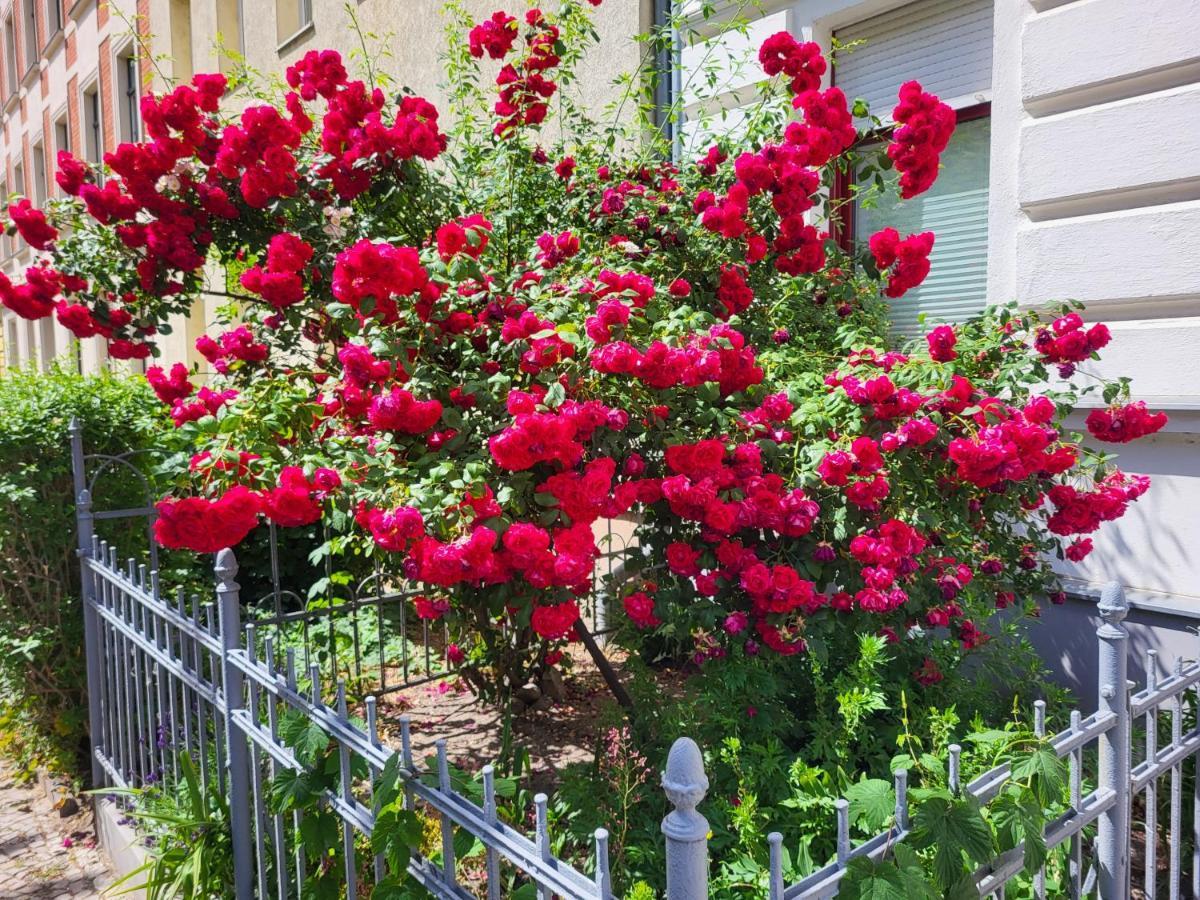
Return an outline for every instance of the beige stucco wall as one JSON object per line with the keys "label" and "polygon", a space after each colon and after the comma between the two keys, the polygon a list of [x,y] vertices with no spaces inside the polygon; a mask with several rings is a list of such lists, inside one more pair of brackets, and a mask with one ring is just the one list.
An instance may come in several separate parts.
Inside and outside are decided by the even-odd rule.
{"label": "beige stucco wall", "polygon": [[[354,7],[362,30],[377,37],[375,46],[387,47],[387,53],[373,62],[382,70],[444,110],[445,95],[441,88],[444,78],[440,57],[445,48],[441,0],[364,0]],[[360,46],[343,0],[312,0],[313,26],[279,44],[277,8],[287,10],[288,0],[243,0],[245,13],[243,25],[247,62],[259,71],[279,73],[312,49],[335,48],[347,57]],[[591,10],[601,42],[581,66],[578,97],[591,109],[600,110],[614,97],[613,81],[624,72],[636,70],[642,51],[634,36],[649,28],[651,12],[650,0],[606,0],[600,7]],[[519,0],[464,0],[463,6],[478,22],[499,8],[519,16],[527,5]],[[558,4],[553,0],[542,5],[549,10]]]}

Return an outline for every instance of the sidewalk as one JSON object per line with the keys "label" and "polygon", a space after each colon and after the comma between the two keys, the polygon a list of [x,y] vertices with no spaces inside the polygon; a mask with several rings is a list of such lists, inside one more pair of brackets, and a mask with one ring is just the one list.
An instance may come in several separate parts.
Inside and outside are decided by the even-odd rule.
{"label": "sidewalk", "polygon": [[85,810],[63,819],[38,785],[18,785],[0,762],[0,897],[10,900],[96,900],[101,897],[100,888],[114,880],[103,857],[96,847],[90,812]]}

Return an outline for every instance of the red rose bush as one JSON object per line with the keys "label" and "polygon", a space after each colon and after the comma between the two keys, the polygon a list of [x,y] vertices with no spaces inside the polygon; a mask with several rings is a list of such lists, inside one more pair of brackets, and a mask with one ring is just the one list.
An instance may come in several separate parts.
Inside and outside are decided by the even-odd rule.
{"label": "red rose bush", "polygon": [[[988,639],[992,611],[1059,590],[1046,552],[1083,558],[1101,524],[1119,517],[1148,485],[1111,467],[1061,426],[1081,394],[1071,376],[1110,341],[1107,330],[1065,310],[1057,317],[1000,308],[967,323],[938,326],[913,348],[897,350],[886,326],[886,302],[902,304],[929,274],[936,235],[884,229],[852,250],[829,238],[839,209],[829,190],[840,174],[868,165],[895,169],[905,199],[929,189],[954,128],[954,112],[914,81],[900,88],[889,137],[836,87],[826,88],[827,64],[818,47],[779,33],[762,44],[764,122],[783,121],[769,140],[721,140],[675,163],[635,140],[627,153],[569,97],[588,13],[570,2],[556,14],[495,12],[450,49],[455,129],[426,100],[353,79],[337,53],[313,51],[287,70],[284,94],[226,114],[227,81],[213,74],[141,100],[146,139],[106,154],[102,173],[64,152],[57,181],[68,196],[41,212],[22,199],[8,210],[14,229],[43,255],[19,284],[0,280],[0,302],[26,319],[54,316],[77,336],[105,341],[111,357],[150,360],[147,376],[192,460],[159,506],[155,535],[164,546],[208,552],[235,545],[267,520],[284,529],[324,522],[339,553],[375,554],[393,578],[419,585],[418,615],[451,623],[457,659],[481,689],[517,686],[578,634],[600,553],[597,523],[632,516],[639,541],[614,601],[631,625],[703,660],[733,654],[827,652],[858,632],[885,634],[924,686]],[[223,298],[226,324],[196,342],[206,371],[153,365],[159,337],[206,292]],[[1122,443],[1157,431],[1165,422],[1114,384],[1086,423],[1095,439]],[[488,107],[471,106],[484,65],[497,71]],[[559,111],[559,140],[541,129]]]}

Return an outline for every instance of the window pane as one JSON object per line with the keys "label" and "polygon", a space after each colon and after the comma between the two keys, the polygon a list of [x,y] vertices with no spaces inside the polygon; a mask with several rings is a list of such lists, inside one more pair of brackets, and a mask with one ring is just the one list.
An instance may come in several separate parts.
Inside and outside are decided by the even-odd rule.
{"label": "window pane", "polygon": [[[942,167],[937,180],[929,191],[910,200],[898,201],[895,189],[896,172],[889,172],[889,189],[873,208],[855,207],[855,239],[864,242],[875,232],[890,225],[904,235],[932,230],[937,237],[931,256],[931,272],[922,285],[892,302],[892,320],[897,331],[904,334],[922,333],[937,323],[961,321],[981,311],[985,305],[987,278],[987,231],[990,118],[983,118],[961,123],[941,159]],[[924,326],[916,320],[921,312],[927,314]]]}

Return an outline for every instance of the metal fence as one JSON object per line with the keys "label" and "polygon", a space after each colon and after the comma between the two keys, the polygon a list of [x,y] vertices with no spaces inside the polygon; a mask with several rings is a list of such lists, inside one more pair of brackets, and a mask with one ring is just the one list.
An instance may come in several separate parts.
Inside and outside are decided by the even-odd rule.
{"label": "metal fence", "polygon": [[[93,535],[96,520],[153,514],[149,507],[94,514],[85,459],[76,441],[80,555],[82,563],[90,721],[96,785],[139,787],[177,776],[178,753],[196,759],[204,786],[215,784],[229,800],[238,899],[300,897],[305,865],[297,846],[301,813],[287,823],[264,802],[265,784],[283,770],[303,767],[280,736],[280,719],[291,710],[324,729],[336,746],[341,786],[324,798],[339,819],[348,897],[358,896],[359,881],[380,880],[387,867],[357,840],[374,826],[369,783],[352,775],[360,764],[375,775],[398,753],[407,804],[437,821],[441,836],[440,859],[416,854],[408,869],[434,896],[463,900],[475,895],[462,883],[455,855],[455,834],[469,833],[485,847],[483,873],[475,887],[491,900],[516,878],[536,885],[539,899],[606,900],[612,896],[605,830],[598,830],[587,872],[552,855],[545,794],[534,797],[532,836],[498,817],[493,768],[482,769],[482,804],[466,796],[453,785],[444,741],[440,742],[431,772],[413,757],[408,722],[402,717],[399,749],[380,740],[374,695],[366,698],[363,728],[348,716],[345,680],[326,681],[318,664],[296,658],[295,647],[279,653],[274,636],[259,634],[260,623],[243,621],[236,560],[229,549],[217,555],[215,600],[161,595],[157,573],[149,565],[120,560],[116,549]],[[1150,654],[1147,685],[1135,693],[1128,681],[1127,607],[1120,586],[1111,585],[1100,600],[1098,711],[1086,719],[1072,712],[1070,727],[1049,739],[1055,754],[1069,761],[1069,808],[1045,828],[1046,844],[1068,854],[1067,896],[1131,897],[1131,840],[1136,826],[1144,836],[1142,896],[1184,897],[1184,765],[1200,752],[1200,661],[1177,661],[1167,675]],[[663,819],[668,900],[699,900],[708,896],[708,824],[699,810],[708,787],[701,749],[683,737],[673,745],[661,783],[673,810]],[[789,887],[784,881],[782,836],[770,834],[766,894],[773,900],[809,900],[834,896],[852,858],[881,859],[910,833],[906,772],[897,772],[895,821],[888,830],[856,845],[851,841],[849,803],[837,801],[837,853],[829,864]],[[1024,868],[1024,847],[1019,845],[980,869],[974,876],[981,896],[1000,898]],[[1010,777],[1008,765],[993,769],[965,785],[959,783],[959,747],[950,747],[949,785],[986,803],[996,797]],[[1192,795],[1191,897],[1200,897],[1200,787]],[[1158,879],[1158,835],[1166,824],[1167,884]],[[1158,822],[1158,791],[1169,790],[1167,823]],[[1046,897],[1045,870],[1033,879],[1034,896]],[[1037,704],[1034,730],[1045,734],[1045,706]],[[1144,740],[1135,751],[1132,725],[1144,723]],[[1141,823],[1133,822],[1136,795],[1145,796]],[[1171,736],[1159,747],[1159,724],[1167,718]]]}

